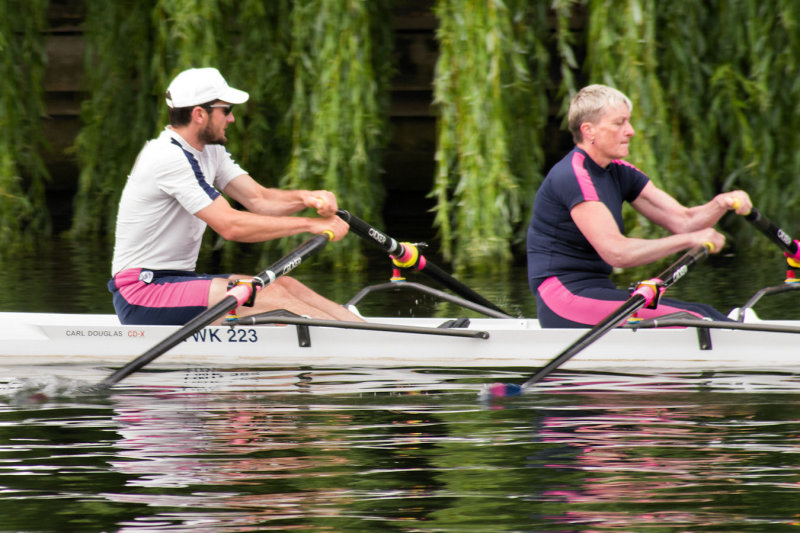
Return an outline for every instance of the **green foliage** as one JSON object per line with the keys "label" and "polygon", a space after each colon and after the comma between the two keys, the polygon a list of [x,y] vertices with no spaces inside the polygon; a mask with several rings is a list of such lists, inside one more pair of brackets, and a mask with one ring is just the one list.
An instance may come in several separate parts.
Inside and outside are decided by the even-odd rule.
{"label": "green foliage", "polygon": [[[508,264],[522,239],[534,190],[547,170],[545,158],[557,159],[564,150],[552,134],[562,122],[571,96],[585,83],[608,83],[624,91],[633,100],[635,136],[630,160],[686,205],[703,203],[722,190],[744,187],[760,209],[792,230],[791,221],[800,204],[800,75],[800,3],[793,0],[759,1],[553,0],[545,3],[526,0],[436,0],[440,54],[433,88],[439,128],[432,196],[436,199],[435,219],[445,257],[459,267]],[[248,90],[252,99],[237,112],[228,147],[242,166],[265,185],[334,189],[344,207],[379,225],[383,196],[379,161],[389,130],[386,119],[392,48],[391,0],[122,0],[115,2],[87,2],[85,89],[81,130],[74,148],[80,169],[72,234],[83,237],[113,233],[117,201],[138,149],[167,123],[162,93],[173,75],[188,66],[217,66],[233,85]],[[0,74],[0,237],[5,242],[50,231],[44,195],[48,174],[42,158],[47,148],[42,131],[45,16],[48,0],[8,0],[0,16]],[[335,262],[348,264],[359,240],[350,238],[324,253]],[[651,236],[660,231],[629,212],[625,219],[636,235]],[[761,240],[748,227],[735,240]],[[237,248],[215,241],[231,259]]]}
{"label": "green foliage", "polygon": [[[386,131],[385,123],[389,75],[390,28],[386,23],[388,2],[364,2],[360,0],[304,0],[295,2],[291,18],[292,42],[289,63],[293,71],[293,98],[291,106],[291,159],[282,184],[287,188],[326,189],[336,192],[342,207],[378,225],[382,202],[382,189],[379,185],[379,153],[385,143]],[[358,248],[358,243],[349,239],[329,248],[337,264],[356,266],[351,253]]]}
{"label": "green foliage", "polygon": [[439,113],[439,129],[436,156],[437,168],[433,193],[437,200],[435,221],[440,233],[443,254],[458,266],[481,265],[506,266],[511,258],[510,244],[527,203],[533,198],[529,193],[539,180],[543,159],[541,133],[545,122],[547,103],[543,87],[532,82],[528,53],[540,67],[547,64],[547,56],[533,29],[544,27],[547,13],[526,2],[474,2],[470,0],[439,0],[435,9],[441,23],[436,33],[441,47],[435,75],[435,100]]}
{"label": "green foliage", "polygon": [[[589,4],[590,19],[587,31],[587,63],[591,81],[612,84],[628,94],[634,103],[634,125],[638,130],[633,142],[630,160],[686,205],[704,203],[719,192],[740,188],[747,190],[758,207],[778,220],[790,220],[800,201],[797,194],[798,142],[798,62],[800,54],[797,26],[800,4],[790,0],[775,2],[739,1],[697,2],[686,0],[665,3],[648,0],[592,0]],[[638,221],[633,230],[645,236],[659,231]],[[737,240],[759,239],[751,230]]]}
{"label": "green foliage", "polygon": [[42,119],[44,115],[44,67],[46,61],[44,43],[45,16],[48,0],[8,0],[0,12],[0,119],[0,239],[6,252],[12,244],[21,243],[33,236],[50,232],[50,222],[45,202],[45,184],[49,176],[42,156],[47,146],[42,129]]}
{"label": "green foliage", "polygon": [[113,233],[117,204],[127,176],[138,152],[154,131],[156,120],[156,110],[163,99],[157,98],[150,63],[152,59],[152,35],[150,26],[141,22],[149,20],[152,9],[152,3],[138,0],[115,2],[89,2],[85,25],[85,81],[89,97],[82,103],[81,116],[83,126],[77,137],[74,150],[79,162],[80,170],[71,232],[75,237]]}
{"label": "green foliage", "polygon": [[230,135],[229,149],[236,159],[242,161],[248,171],[265,186],[277,187],[290,158],[291,139],[289,134],[288,105],[292,98],[292,73],[287,61],[291,44],[291,28],[289,24],[292,2],[288,0],[273,0],[267,3],[262,0],[239,0],[234,8],[225,12],[226,24],[235,26],[229,29],[230,45],[223,47],[224,74],[231,79],[234,86],[246,88],[250,95],[249,101],[243,106],[237,106],[236,121],[229,127]]}
{"label": "green foliage", "polygon": [[[163,96],[169,83],[179,72],[191,67],[218,67],[224,74],[227,70],[221,63],[222,56],[221,49],[227,40],[226,21],[224,9],[232,0],[156,0],[152,11],[153,45],[151,70],[154,74],[154,85],[158,90],[158,95]],[[167,123],[167,109],[160,97],[158,107],[161,125]],[[235,80],[229,80],[233,85]]]}
{"label": "green foliage", "polygon": [[662,167],[661,155],[670,153],[671,136],[663,134],[667,127],[667,111],[663,104],[663,92],[658,74],[655,0],[626,0],[615,2],[604,0],[591,0],[587,33],[587,61],[591,81],[618,87],[634,102],[632,123],[637,131],[635,146],[632,150],[630,161],[646,171],[659,186]]}
{"label": "green foliage", "polygon": [[[347,208],[377,221],[382,191],[378,177],[380,150],[384,142],[391,31],[386,25],[388,2],[339,1],[335,2],[278,0],[267,3],[256,0],[151,0],[147,2],[90,3],[86,26],[87,52],[87,84],[90,94],[81,113],[84,125],[75,147],[81,163],[80,189],[76,200],[75,235],[94,235],[113,232],[115,212],[106,206],[116,204],[136,154],[145,140],[157,134],[168,120],[162,96],[170,80],[181,70],[191,67],[217,66],[232,85],[248,90],[252,98],[235,112],[236,121],[230,130],[230,150],[245,169],[267,186],[329,189],[337,193]],[[237,253],[238,247],[210,235],[211,247],[223,250],[224,260],[229,262]],[[331,254],[336,259],[350,257],[360,242],[350,239]]]}

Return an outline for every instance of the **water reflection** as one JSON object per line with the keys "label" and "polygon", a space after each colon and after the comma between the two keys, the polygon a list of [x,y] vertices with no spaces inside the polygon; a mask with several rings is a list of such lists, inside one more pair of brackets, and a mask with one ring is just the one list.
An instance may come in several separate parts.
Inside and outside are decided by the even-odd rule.
{"label": "water reflection", "polygon": [[[108,398],[64,398],[35,405],[11,403],[9,396],[20,384],[6,374],[0,380],[10,394],[0,395],[0,530],[225,531],[288,529],[347,531],[498,531],[785,530],[797,520],[800,452],[800,375],[791,369],[781,373],[558,374],[530,394],[487,405],[475,397],[482,383],[519,380],[524,373],[499,369],[287,369],[222,368],[166,369],[136,373]],[[72,248],[62,243],[0,265],[4,287],[26,287],[0,292],[0,309],[34,311],[111,312],[105,287],[107,251]],[[781,261],[739,257],[707,261],[671,289],[676,297],[709,301],[722,309],[739,305],[759,288],[782,281]],[[499,304],[535,315],[521,269],[502,277],[464,276],[464,282]],[[296,271],[310,286],[343,302],[365,284],[386,281],[382,267],[356,276],[310,268]],[[103,378],[109,370],[66,366],[30,369],[28,377],[62,376],[52,383],[55,391]],[[365,306],[367,314],[454,314],[448,307],[416,297],[401,303],[374,300]],[[758,310],[763,317],[800,318],[795,302],[782,297]],[[620,284],[652,273],[625,274]]]}
{"label": "water reflection", "polygon": [[[759,401],[746,405],[740,402],[720,402],[713,394],[676,397],[672,405],[653,404],[651,398],[640,398],[633,404],[604,395],[587,395],[580,398],[583,403],[567,410],[542,413],[536,437],[542,442],[559,446],[563,449],[557,462],[548,457],[532,457],[534,466],[580,471],[582,475],[579,482],[552,487],[542,494],[542,500],[569,504],[565,512],[548,518],[570,524],[602,524],[603,529],[622,527],[638,530],[655,526],[732,528],[737,530],[744,525],[791,523],[792,505],[776,496],[776,491],[797,491],[800,476],[793,467],[800,458],[800,446],[792,435],[798,428],[797,410],[767,421],[763,416],[771,406]],[[625,502],[626,512],[619,512],[620,502]]]}
{"label": "water reflection", "polygon": [[[132,531],[258,530],[298,528],[339,531],[384,529],[436,531],[602,530],[685,529],[741,530],[785,527],[795,519],[800,457],[800,405],[797,401],[797,374],[739,376],[738,386],[731,375],[674,375],[646,380],[636,376],[569,373],[548,382],[534,393],[504,401],[497,410],[476,401],[477,386],[487,376],[476,370],[404,371],[359,375],[368,386],[358,387],[355,371],[284,369],[259,376],[260,387],[242,387],[217,375],[226,388],[200,392],[195,378],[186,386],[128,387],[99,403],[51,402],[34,408],[0,404],[0,530],[29,530],[37,513],[54,517],[39,528]],[[32,512],[11,512],[21,497]],[[746,382],[757,383],[756,393],[746,392]]]}
{"label": "water reflection", "polygon": [[[135,522],[137,526],[169,521],[187,524],[198,522],[206,527],[243,526],[296,517],[309,518],[337,515],[347,492],[337,487],[316,487],[313,478],[348,467],[348,460],[338,454],[346,445],[325,439],[325,432],[295,409],[284,405],[269,406],[240,397],[227,397],[225,406],[220,406],[218,400],[196,395],[161,397],[156,404],[151,397],[127,396],[118,398],[114,419],[119,425],[118,455],[109,466],[129,476],[126,493],[104,494],[113,502],[142,503],[164,511]],[[184,489],[176,496],[165,498],[162,490],[154,492],[139,490],[149,488]],[[347,424],[349,416],[336,415],[336,424]]]}

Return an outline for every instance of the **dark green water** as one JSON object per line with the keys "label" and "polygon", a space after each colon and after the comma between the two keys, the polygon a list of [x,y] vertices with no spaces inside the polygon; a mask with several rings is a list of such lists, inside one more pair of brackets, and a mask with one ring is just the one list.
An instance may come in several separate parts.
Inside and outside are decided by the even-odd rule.
{"label": "dark green water", "polygon": [[[648,375],[558,373],[553,380],[523,396],[484,403],[476,398],[482,384],[525,377],[525,371],[421,368],[375,369],[308,368],[299,363],[280,369],[243,368],[147,370],[104,397],[64,397],[39,403],[20,402],[14,394],[21,382],[2,368],[0,406],[0,531],[613,531],[788,531],[797,526],[800,485],[800,376],[789,369],[780,373],[679,373]],[[101,252],[57,244],[4,262],[0,310],[111,312],[105,285],[108,263]],[[672,296],[706,301],[726,310],[743,302],[759,287],[783,282],[781,257],[722,257],[702,264],[669,290]],[[531,317],[535,313],[521,269],[504,276],[474,276],[461,279],[496,303]],[[364,284],[385,281],[390,272],[377,268],[356,276],[324,271],[311,264],[300,267],[295,276],[337,301],[345,301]],[[68,390],[75,381],[94,380],[109,370],[66,365],[29,369],[26,377],[55,391]],[[369,314],[448,314],[452,311],[425,298],[407,295],[391,303],[379,297],[364,303],[362,311]],[[782,295],[758,307],[761,316],[799,318],[794,298]],[[619,277],[621,285],[638,278]]]}

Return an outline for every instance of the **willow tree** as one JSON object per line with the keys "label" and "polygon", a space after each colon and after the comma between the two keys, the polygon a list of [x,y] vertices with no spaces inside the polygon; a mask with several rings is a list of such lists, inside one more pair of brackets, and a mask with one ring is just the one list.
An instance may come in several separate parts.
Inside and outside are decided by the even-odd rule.
{"label": "willow tree", "polygon": [[151,2],[129,1],[108,3],[88,2],[85,26],[85,63],[84,80],[88,96],[82,103],[81,114],[82,127],[75,142],[75,151],[80,167],[71,234],[83,237],[113,233],[117,204],[126,179],[138,151],[154,130],[157,105],[150,66],[152,59],[152,31],[149,23],[153,6]]}
{"label": "willow tree", "polygon": [[538,70],[547,65],[548,59],[535,30],[546,28],[547,12],[540,3],[491,0],[484,2],[465,0],[439,0],[434,8],[440,24],[436,34],[441,50],[436,66],[434,89],[439,122],[435,181],[432,193],[436,199],[435,223],[439,231],[444,256],[459,268],[481,265],[495,267],[507,266],[511,258],[511,241],[532,197],[531,190],[539,180],[543,158],[541,132],[547,117],[547,101],[541,74],[531,79],[531,65]]}
{"label": "willow tree", "polygon": [[799,33],[800,4],[792,1],[764,2],[730,2],[722,1],[697,3],[684,0],[663,6],[659,13],[661,32],[671,40],[661,56],[661,69],[676,136],[680,136],[682,149],[673,154],[680,159],[686,172],[675,176],[675,185],[699,198],[706,198],[722,189],[746,188],[762,210],[789,221],[800,205],[798,169],[800,165],[800,115],[797,103],[800,96],[800,37]]}
{"label": "willow tree", "polygon": [[[787,214],[800,203],[797,193],[800,138],[797,134],[800,117],[797,110],[800,43],[798,32],[800,4],[792,1],[760,2],[755,0],[699,2],[684,0],[666,3],[649,0],[589,0],[588,7],[589,18],[586,32],[587,70],[591,81],[614,85],[630,96],[634,104],[633,122],[637,130],[629,159],[686,204],[703,203],[721,191],[737,188],[747,189],[758,205],[772,213]],[[640,227],[644,233],[653,228]],[[730,217],[722,222],[730,225]]]}
{"label": "willow tree", "polygon": [[[291,188],[328,189],[337,193],[341,207],[379,225],[383,197],[380,179],[380,150],[385,145],[391,42],[388,1],[365,2],[358,0],[299,0],[294,3],[291,20],[292,41],[289,63],[293,71],[293,90],[291,108],[291,159],[282,185]],[[329,248],[337,265],[357,266],[350,256],[360,245],[354,237]]]}
{"label": "willow tree", "polygon": [[[236,14],[230,1],[170,0],[131,1],[89,4],[85,27],[86,55],[86,84],[89,96],[84,102],[81,117],[84,124],[75,145],[81,168],[72,230],[75,235],[92,235],[113,233],[116,212],[115,208],[136,155],[146,140],[158,134],[167,122],[164,94],[169,81],[180,71],[190,67],[219,66],[235,56],[228,43],[234,42],[237,16],[250,18],[245,22],[256,24],[260,22],[253,10],[254,0],[239,2]],[[259,73],[257,64],[252,72]]]}
{"label": "willow tree", "polygon": [[44,68],[45,64],[44,31],[46,24],[45,14],[48,0],[9,0],[0,14],[0,124],[0,238],[6,251],[11,243],[24,241],[25,237],[46,234],[51,230],[45,200],[45,184],[49,176],[42,155],[47,145],[44,139],[42,121],[44,114]]}
{"label": "willow tree", "polygon": [[[627,95],[633,103],[632,121],[636,134],[628,160],[641,169],[658,185],[662,186],[662,174],[669,174],[673,138],[669,126],[667,108],[664,104],[664,96],[659,75],[657,24],[656,11],[659,3],[654,0],[622,0],[614,2],[607,0],[589,0],[588,19],[586,30],[587,68],[590,83],[601,83],[615,87]],[[626,225],[636,233],[643,231],[638,227],[642,219],[631,209],[625,209]]]}
{"label": "willow tree", "polygon": [[289,107],[292,97],[292,72],[287,62],[291,45],[291,0],[274,0],[267,2],[260,0],[240,0],[225,16],[227,29],[229,33],[227,45],[222,48],[223,74],[235,81],[234,86],[243,88],[251,95],[249,101],[242,106],[237,106],[236,120],[230,128],[230,151],[256,179],[266,186],[277,187],[290,158],[291,142],[288,115]]}

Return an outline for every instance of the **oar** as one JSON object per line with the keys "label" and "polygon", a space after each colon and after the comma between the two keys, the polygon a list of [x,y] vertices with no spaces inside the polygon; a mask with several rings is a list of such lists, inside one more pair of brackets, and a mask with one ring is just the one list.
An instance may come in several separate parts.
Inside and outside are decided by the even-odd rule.
{"label": "oar", "polygon": [[790,260],[790,265],[795,266],[800,266],[800,242],[793,238],[785,231],[776,225],[770,220],[759,212],[757,208],[752,208],[750,212],[744,217],[766,236],[784,250],[787,258],[795,261],[793,264]]}
{"label": "oar", "polygon": [[239,306],[247,303],[257,292],[273,282],[279,277],[291,271],[312,255],[323,248],[327,242],[334,237],[331,231],[324,234],[316,235],[254,277],[251,282],[238,284],[228,290],[225,297],[218,303],[206,310],[143,354],[90,388],[91,392],[98,392],[108,388],[143,367],[195,333]]}
{"label": "oar", "polygon": [[416,246],[410,243],[401,243],[372,226],[368,223],[347,211],[339,209],[337,215],[349,224],[351,231],[363,239],[386,251],[392,258],[395,265],[400,268],[413,268],[425,273],[430,277],[464,298],[503,314],[506,318],[512,318],[509,314],[425,258]]}
{"label": "oar", "polygon": [[657,277],[639,284],[629,299],[624,302],[621,306],[606,317],[524,382],[520,385],[514,384],[495,383],[488,388],[488,395],[495,397],[520,395],[526,389],[539,382],[567,361],[634,314],[635,312],[657,300],[663,292],[679,279],[685,275],[693,264],[705,258],[713,247],[712,243],[705,243],[689,250],[683,256]]}

